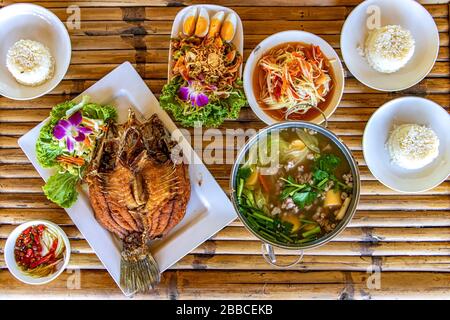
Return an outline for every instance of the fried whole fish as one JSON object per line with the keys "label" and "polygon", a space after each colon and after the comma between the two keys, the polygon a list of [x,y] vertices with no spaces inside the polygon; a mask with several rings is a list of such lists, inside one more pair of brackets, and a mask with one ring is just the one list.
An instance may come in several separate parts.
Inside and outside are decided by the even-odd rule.
{"label": "fried whole fish", "polygon": [[123,244],[121,266],[121,287],[128,292],[147,291],[159,282],[160,274],[159,269],[149,250],[149,242],[163,237],[181,221],[185,214],[190,195],[190,183],[186,164],[174,164],[171,158],[171,152],[174,144],[159,118],[155,115],[145,122],[138,121],[134,113],[130,109],[128,120],[125,124],[118,126],[111,124],[97,146],[93,160],[85,177],[89,190],[89,197],[96,219],[102,226],[122,239]]}

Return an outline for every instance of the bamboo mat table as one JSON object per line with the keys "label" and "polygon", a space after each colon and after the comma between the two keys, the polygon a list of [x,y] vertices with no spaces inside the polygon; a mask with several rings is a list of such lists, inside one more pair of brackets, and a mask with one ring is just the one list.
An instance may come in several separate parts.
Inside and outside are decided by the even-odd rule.
{"label": "bamboo mat table", "polygon": [[[383,93],[367,88],[347,72],[344,96],[339,107],[330,120],[330,128],[339,135],[352,150],[361,167],[362,193],[359,208],[349,227],[333,242],[305,253],[304,262],[289,270],[274,269],[260,257],[260,244],[237,220],[200,246],[164,274],[160,286],[153,293],[135,297],[154,299],[240,298],[293,299],[322,298],[333,299],[450,298],[450,180],[423,194],[399,194],[385,187],[372,176],[365,163],[362,153],[361,139],[366,122],[377,107],[391,99],[405,95],[414,95],[429,98],[448,109],[450,104],[449,37],[449,3],[443,0],[421,1],[433,16],[440,32],[440,48],[438,60],[428,77],[414,87],[398,93]],[[81,29],[70,30],[73,52],[71,65],[65,78],[59,86],[46,96],[29,101],[13,101],[0,96],[0,298],[124,298],[92,250],[65,212],[47,200],[41,189],[43,181],[18,146],[17,139],[48,116],[50,108],[57,103],[74,97],[125,60],[132,62],[153,92],[158,94],[166,81],[169,35],[173,19],[182,6],[205,2],[200,0],[120,0],[74,1],[45,0],[35,2],[49,8],[65,22],[68,16],[67,6],[79,6],[81,15]],[[264,38],[275,32],[292,29],[306,30],[320,35],[339,51],[340,32],[346,17],[359,0],[222,0],[220,4],[232,7],[243,19],[245,39],[245,56]],[[18,224],[37,218],[47,219],[61,225],[71,239],[72,255],[68,269],[55,281],[42,287],[27,286],[15,280],[6,268],[2,251],[8,234]],[[248,108],[244,108],[238,121],[226,121],[219,129],[224,132],[228,128],[258,129],[264,126]],[[208,167],[227,193],[231,165],[212,165]],[[288,252],[282,252],[284,263],[292,259]],[[382,270],[379,278],[371,272]]]}

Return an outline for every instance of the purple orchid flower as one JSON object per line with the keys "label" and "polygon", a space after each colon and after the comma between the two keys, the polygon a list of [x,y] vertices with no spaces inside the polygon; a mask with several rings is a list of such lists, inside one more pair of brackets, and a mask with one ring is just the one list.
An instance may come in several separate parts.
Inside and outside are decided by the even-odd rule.
{"label": "purple orchid flower", "polygon": [[186,101],[190,101],[193,106],[203,107],[204,106],[209,102],[208,96],[203,93],[197,89],[194,82],[190,81],[189,81],[187,86],[181,87],[178,92],[178,96],[181,100]]}
{"label": "purple orchid flower", "polygon": [[64,119],[59,120],[53,131],[53,135],[56,139],[61,140],[65,138],[68,151],[71,152],[73,151],[75,143],[85,141],[86,135],[91,134],[92,130],[88,128],[80,126],[82,120],[82,116],[81,112],[76,112],[66,120]]}

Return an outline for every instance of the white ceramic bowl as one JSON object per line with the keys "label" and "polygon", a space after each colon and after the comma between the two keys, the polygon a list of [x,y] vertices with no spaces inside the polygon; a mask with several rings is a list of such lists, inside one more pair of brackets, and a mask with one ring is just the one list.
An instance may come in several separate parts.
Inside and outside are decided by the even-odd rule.
{"label": "white ceramic bowl", "polygon": [[[333,68],[335,82],[335,87],[332,99],[324,113],[328,119],[335,110],[342,97],[344,89],[344,71],[339,57],[333,48],[323,39],[311,33],[302,31],[284,31],[272,35],[265,39],[259,44],[255,48],[251,53],[247,60],[243,76],[244,86],[244,90],[250,106],[256,115],[264,122],[269,125],[279,122],[278,120],[274,119],[262,110],[255,97],[253,90],[253,73],[256,66],[261,57],[269,50],[281,44],[291,42],[302,42],[308,44],[313,44],[319,47],[328,59],[334,59],[334,62],[331,63]],[[308,121],[318,124],[322,123],[324,120],[323,116],[319,114],[318,116]]]}
{"label": "white ceramic bowl", "polygon": [[[0,50],[0,94],[6,97],[17,100],[29,100],[43,95],[49,92],[57,86],[63,78],[66,73],[70,63],[71,55],[71,44],[69,35],[63,23],[50,11],[37,5],[20,3],[7,6],[0,10],[0,39],[1,43]],[[7,52],[14,43],[22,39],[27,39],[40,42],[49,48],[51,54],[55,60],[55,71],[52,78],[39,86],[32,87],[23,85],[18,83],[8,70],[6,66],[6,60]]]}
{"label": "white ceramic bowl", "polygon": [[[420,82],[431,70],[436,60],[439,49],[439,35],[437,27],[432,17],[426,9],[416,1],[410,0],[368,0],[358,5],[350,14],[345,21],[341,34],[341,48],[344,61],[350,72],[361,82],[374,89],[384,91],[397,91],[406,89]],[[391,25],[399,25],[409,30],[415,40],[415,52],[410,61],[401,69],[394,73],[386,74],[374,70],[360,53],[358,47],[363,47],[365,39],[369,31],[367,23],[371,26],[374,20],[374,16],[380,13],[380,26]]]}
{"label": "white ceramic bowl", "polygon": [[[69,240],[67,236],[61,228],[57,225],[49,221],[43,220],[34,220],[22,224],[15,228],[9,235],[5,245],[4,252],[5,261],[8,268],[14,277],[23,282],[29,284],[34,285],[38,285],[45,284],[55,279],[64,271],[67,266],[70,259],[71,248]],[[51,227],[60,233],[64,241],[66,249],[65,257],[64,262],[60,265],[58,270],[54,273],[46,277],[39,278],[35,278],[25,275],[20,269],[17,265],[14,254],[15,243],[19,235],[26,229],[31,226],[35,226],[41,224],[46,226]]]}
{"label": "white ceramic bowl", "polygon": [[[450,173],[450,116],[445,109],[432,101],[417,97],[404,97],[389,101],[378,109],[372,116],[366,126],[363,138],[363,151],[365,160],[372,174],[386,186],[397,191],[411,193],[422,192],[433,188],[445,180]],[[432,129],[438,137],[440,142],[439,149],[439,156],[430,164],[420,169],[412,170],[404,169],[395,164],[391,164],[389,153],[385,146],[390,133],[395,125],[406,124],[409,123],[425,125]]]}

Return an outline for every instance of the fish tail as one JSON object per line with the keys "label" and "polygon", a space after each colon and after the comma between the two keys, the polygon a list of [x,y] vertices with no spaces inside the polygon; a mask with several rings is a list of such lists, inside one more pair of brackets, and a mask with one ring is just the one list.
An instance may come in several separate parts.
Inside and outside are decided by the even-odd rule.
{"label": "fish tail", "polygon": [[133,252],[123,252],[121,259],[120,286],[128,296],[129,295],[141,292],[143,293],[148,292],[156,286],[160,281],[160,271],[156,261],[150,252],[147,245],[144,246]]}

